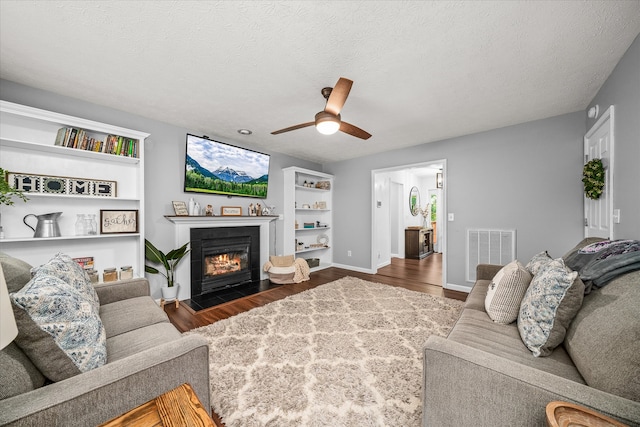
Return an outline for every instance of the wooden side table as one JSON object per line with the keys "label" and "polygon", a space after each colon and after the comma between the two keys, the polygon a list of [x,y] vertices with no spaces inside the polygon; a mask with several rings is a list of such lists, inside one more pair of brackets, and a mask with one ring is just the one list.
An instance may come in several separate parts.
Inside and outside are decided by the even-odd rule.
{"label": "wooden side table", "polygon": [[216,427],[210,415],[210,409],[204,408],[194,391],[188,383],[182,385],[157,397],[146,403],[120,416],[100,425],[99,427],[120,427],[125,426],[148,427],[156,426],[173,427]]}
{"label": "wooden side table", "polygon": [[547,426],[552,427],[627,427],[628,426],[588,408],[568,402],[558,401],[552,401],[546,407],[546,412]]}

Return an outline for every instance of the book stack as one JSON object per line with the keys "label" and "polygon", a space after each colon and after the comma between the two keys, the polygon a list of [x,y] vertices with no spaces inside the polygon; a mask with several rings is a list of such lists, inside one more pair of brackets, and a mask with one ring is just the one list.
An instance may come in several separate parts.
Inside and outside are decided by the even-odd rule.
{"label": "book stack", "polygon": [[137,139],[128,138],[116,135],[108,135],[105,140],[100,140],[92,137],[83,129],[68,127],[63,127],[58,131],[54,145],[60,146],[88,151],[98,152],[115,155],[138,158],[139,156],[138,150],[139,142]]}

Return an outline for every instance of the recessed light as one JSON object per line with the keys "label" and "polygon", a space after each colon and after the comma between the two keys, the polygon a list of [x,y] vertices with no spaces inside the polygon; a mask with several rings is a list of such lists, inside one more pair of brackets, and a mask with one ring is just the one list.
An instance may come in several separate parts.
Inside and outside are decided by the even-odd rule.
{"label": "recessed light", "polygon": [[251,135],[252,133],[252,131],[247,129],[241,129],[237,130],[237,132],[242,135]]}

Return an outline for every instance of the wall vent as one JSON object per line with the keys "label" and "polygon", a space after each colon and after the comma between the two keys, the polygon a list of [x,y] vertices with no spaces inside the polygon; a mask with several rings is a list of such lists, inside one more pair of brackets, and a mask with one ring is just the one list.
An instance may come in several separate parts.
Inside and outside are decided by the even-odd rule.
{"label": "wall vent", "polygon": [[477,229],[468,229],[466,242],[467,250],[466,280],[470,282],[475,282],[476,278],[476,266],[482,263],[504,265],[516,259],[516,230],[499,230]]}

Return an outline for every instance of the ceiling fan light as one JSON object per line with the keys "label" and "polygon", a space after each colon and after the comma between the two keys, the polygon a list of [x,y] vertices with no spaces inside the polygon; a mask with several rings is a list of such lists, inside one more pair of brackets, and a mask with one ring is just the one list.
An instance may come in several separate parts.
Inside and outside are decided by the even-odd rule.
{"label": "ceiling fan light", "polygon": [[339,129],[340,125],[338,122],[332,121],[324,121],[319,123],[318,124],[317,122],[316,127],[319,133],[326,135],[330,135],[336,133]]}
{"label": "ceiling fan light", "polygon": [[315,122],[316,128],[320,134],[329,135],[336,133],[340,127],[340,120],[339,115],[335,116],[325,112],[321,112],[316,115]]}

